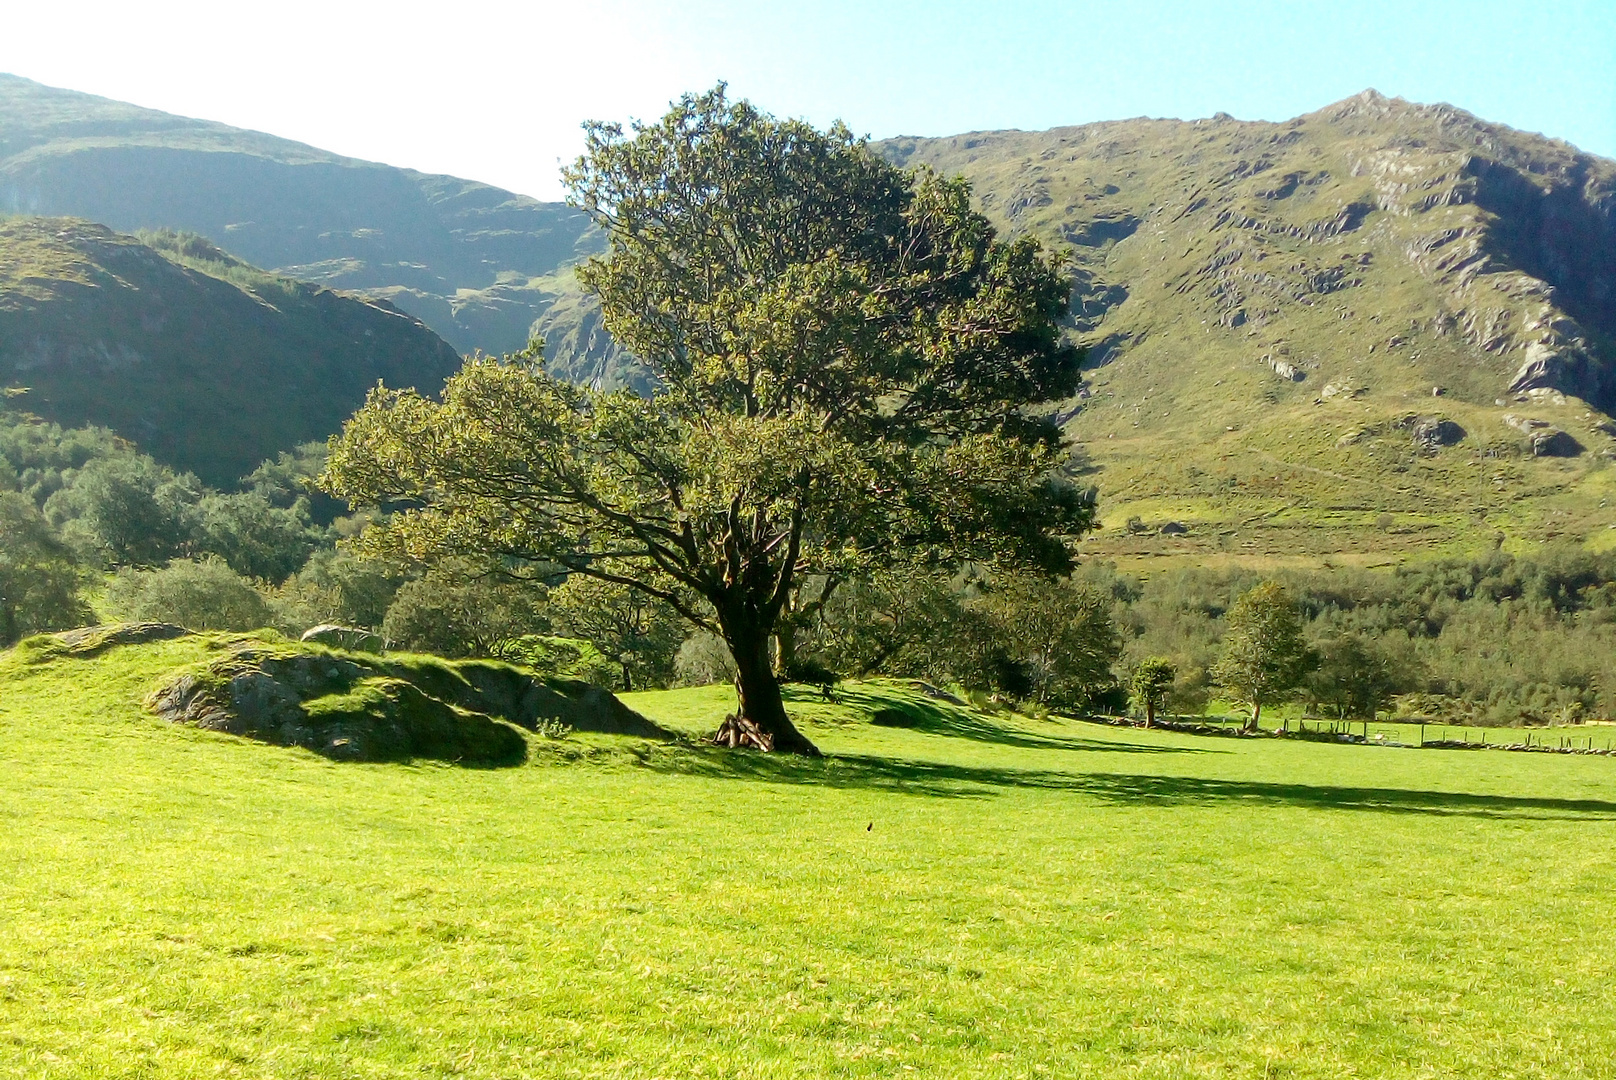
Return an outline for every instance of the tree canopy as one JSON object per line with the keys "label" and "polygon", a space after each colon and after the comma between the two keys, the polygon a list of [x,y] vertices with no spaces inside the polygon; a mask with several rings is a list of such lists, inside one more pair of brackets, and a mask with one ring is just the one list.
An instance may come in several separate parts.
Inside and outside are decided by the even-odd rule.
{"label": "tree canopy", "polygon": [[1221,656],[1214,667],[1212,677],[1239,700],[1252,705],[1252,714],[1246,726],[1255,730],[1264,704],[1297,687],[1304,677],[1317,663],[1317,657],[1304,640],[1301,616],[1291,595],[1277,582],[1264,582],[1240,594],[1228,612]]}
{"label": "tree canopy", "polygon": [[1059,262],[1028,237],[1004,242],[972,207],[965,182],[898,170],[840,125],[824,131],[729,101],[722,87],[683,99],[658,123],[588,125],[586,154],[566,174],[571,199],[605,230],[609,250],[580,269],[580,279],[599,296],[606,327],[656,374],[657,391],[648,398],[566,385],[541,373],[535,350],[500,360],[473,358],[434,401],[413,392],[378,388],[336,441],[325,479],[333,492],[356,502],[398,502],[406,508],[366,536],[369,548],[428,559],[475,553],[550,574],[559,569],[638,589],[724,637],[736,661],[741,721],[763,746],[814,752],[787,719],[769,659],[769,636],[804,574],[856,574],[899,562],[946,567],[966,560],[1059,573],[1072,567],[1072,542],[1093,524],[1093,499],[1061,472],[1066,457],[1055,427],[1030,408],[1071,395],[1080,381],[1078,354],[1060,338],[1070,287]]}
{"label": "tree canopy", "polygon": [[1154,656],[1142,660],[1134,669],[1129,683],[1130,694],[1135,704],[1145,711],[1145,727],[1153,726],[1156,712],[1170,691],[1177,676],[1177,669],[1171,661],[1164,657]]}

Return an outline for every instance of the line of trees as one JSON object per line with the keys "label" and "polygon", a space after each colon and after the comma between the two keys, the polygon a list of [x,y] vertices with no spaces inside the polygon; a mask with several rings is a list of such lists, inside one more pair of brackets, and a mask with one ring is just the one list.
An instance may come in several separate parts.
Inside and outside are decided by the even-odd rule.
{"label": "line of trees", "polygon": [[[1616,713],[1616,558],[1566,545],[1519,558],[1501,551],[1374,572],[1341,569],[1286,573],[1274,584],[1240,571],[1170,570],[1139,580],[1091,562],[1065,578],[965,567],[955,572],[900,565],[853,576],[805,575],[777,624],[772,658],[779,677],[806,680],[886,674],[950,683],[1051,709],[1199,714],[1213,698],[1256,705],[1299,700],[1318,715],[1356,719],[1390,711],[1452,722],[1543,723]],[[313,546],[304,564],[282,579],[245,574],[197,539],[230,535],[219,528],[193,531],[189,557],[127,530],[122,548],[164,561],[114,566],[98,525],[180,490],[179,510],[157,521],[192,520],[220,497],[139,457],[104,431],[60,429],[13,415],[0,425],[0,643],[101,618],[147,618],[217,629],[278,628],[292,634],[324,621],[375,629],[398,646],[453,655],[487,654],[521,638],[582,639],[603,659],[591,677],[623,689],[734,678],[735,664],[721,636],[693,628],[676,609],[641,590],[581,574],[535,580],[484,560],[444,559],[430,565],[374,558],[334,547],[369,517],[313,519],[309,487],[324,458],[316,447],[286,456],[245,478],[241,489],[300,522],[282,566]],[[1278,623],[1282,647],[1266,659],[1251,652]],[[1290,611],[1247,619],[1261,597]],[[61,516],[63,506],[94,508],[82,517]],[[106,483],[118,476],[146,478],[140,485]]]}

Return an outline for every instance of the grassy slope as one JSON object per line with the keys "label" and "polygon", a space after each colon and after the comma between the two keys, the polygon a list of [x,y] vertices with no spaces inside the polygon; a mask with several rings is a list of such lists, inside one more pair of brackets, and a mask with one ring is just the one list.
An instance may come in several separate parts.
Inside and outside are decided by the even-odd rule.
{"label": "grassy slope", "polygon": [[[891,1076],[907,1070],[929,1076],[1606,1076],[1616,1047],[1616,992],[1603,938],[1616,914],[1611,760],[1194,739],[1065,723],[1001,722],[930,704],[892,685],[854,687],[839,706],[795,703],[830,758],[805,762],[595,737],[536,743],[533,764],[508,770],[336,765],[310,755],[161,725],[133,705],[160,672],[198,657],[184,640],[0,674],[0,1068],[19,1076]],[[701,731],[731,704],[721,689],[634,695],[630,703],[663,723]],[[905,710],[918,728],[870,727],[879,708]],[[592,755],[568,766],[556,751]]]}
{"label": "grassy slope", "polygon": [[[1108,528],[1090,549],[1145,567],[1157,556],[1254,561],[1376,561],[1489,545],[1498,532],[1519,545],[1558,536],[1608,541],[1611,436],[1598,427],[1606,418],[1576,399],[1517,399],[1508,389],[1530,344],[1595,332],[1616,310],[1582,305],[1582,331],[1558,308],[1595,274],[1562,268],[1552,303],[1522,270],[1541,271],[1542,251],[1591,239],[1597,213],[1557,234],[1543,213],[1543,192],[1558,191],[1568,208],[1607,203],[1616,163],[1579,154],[1566,145],[1483,122],[1446,106],[1425,107],[1364,95],[1284,124],[1134,120],[1039,132],[994,132],[883,144],[895,159],[969,177],[985,211],[1002,229],[1039,233],[1072,257],[1093,296],[1082,334],[1105,362],[1090,374],[1093,395],[1068,426],[1093,461]],[[1504,414],[1537,417],[1572,433],[1589,451],[1572,461],[1533,459]],[[1469,433],[1458,445],[1426,457],[1393,423],[1410,414],[1448,416]],[[1119,527],[1134,514],[1152,527],[1174,519],[1192,527],[1184,539],[1129,537]],[[1275,376],[1268,359],[1294,365],[1306,376],[1296,383]],[[1365,393],[1319,400],[1331,382]],[[1609,268],[1611,253],[1603,249],[1586,266]]]}
{"label": "grassy slope", "polygon": [[0,219],[0,386],[29,388],[19,407],[68,426],[95,424],[110,427],[158,459],[217,484],[229,483],[275,453],[336,431],[377,380],[433,392],[460,365],[457,353],[422,324],[393,310],[258,270],[194,238],[147,235],[148,242],[77,220],[23,217]]}

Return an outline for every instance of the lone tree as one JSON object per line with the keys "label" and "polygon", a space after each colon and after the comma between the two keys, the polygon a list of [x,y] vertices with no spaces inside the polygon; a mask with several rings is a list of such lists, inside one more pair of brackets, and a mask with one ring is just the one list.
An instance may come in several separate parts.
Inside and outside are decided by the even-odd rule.
{"label": "lone tree", "polygon": [[586,125],[586,154],[564,174],[572,201],[604,229],[609,251],[579,269],[613,337],[655,373],[656,391],[648,398],[571,386],[544,375],[536,347],[504,360],[472,359],[435,400],[378,387],[336,440],[324,482],[352,502],[405,504],[366,544],[421,559],[468,553],[498,556],[510,567],[558,568],[644,591],[726,640],[737,666],[738,726],[761,748],[818,753],[788,720],[768,652],[781,613],[804,574],[859,574],[897,561],[945,566],[968,560],[1061,573],[1072,566],[1072,541],[1093,525],[1093,500],[1064,476],[1059,431],[1026,408],[1070,395],[1081,381],[1077,353],[1062,342],[1057,322],[1068,311],[1069,283],[1059,263],[1029,237],[1005,242],[971,206],[965,182],[899,171],[839,124],[826,132],[727,100],[724,87],[680,100],[659,123]]}
{"label": "lone tree", "polygon": [[1249,703],[1253,709],[1244,730],[1257,730],[1262,706],[1296,687],[1318,661],[1304,640],[1300,616],[1289,594],[1277,583],[1265,581],[1239,596],[1227,614],[1222,653],[1211,672],[1213,680],[1231,691],[1236,700]]}
{"label": "lone tree", "polygon": [[1135,667],[1130,682],[1130,692],[1135,704],[1145,710],[1145,725],[1148,729],[1153,725],[1157,708],[1163,703],[1177,676],[1177,669],[1168,659],[1161,657],[1150,657],[1143,660]]}

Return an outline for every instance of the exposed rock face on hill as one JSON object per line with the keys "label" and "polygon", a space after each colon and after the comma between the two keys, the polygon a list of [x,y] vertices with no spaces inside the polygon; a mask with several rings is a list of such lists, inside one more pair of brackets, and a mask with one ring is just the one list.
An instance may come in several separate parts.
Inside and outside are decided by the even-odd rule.
{"label": "exposed rock face on hill", "polygon": [[158,459],[217,484],[230,482],[281,450],[329,435],[351,414],[377,380],[433,393],[460,364],[457,352],[418,321],[381,301],[367,303],[323,288],[262,273],[193,237],[151,236],[148,242],[72,219],[13,218],[0,220],[0,387],[28,389],[17,405],[66,426],[93,424],[110,427]]}
{"label": "exposed rock face on hill", "polygon": [[604,325],[598,298],[583,292],[569,276],[562,292],[534,324],[533,332],[545,340],[546,369],[555,377],[599,389],[612,390],[626,387],[648,395],[655,383],[651,370],[615,341]]}
{"label": "exposed rock face on hill", "polygon": [[345,158],[273,136],[171,115],[0,74],[0,213],[75,216],[127,231],[169,228],[197,233],[250,262],[299,279],[387,298],[421,319],[461,351],[513,352],[526,344],[531,325],[548,307],[556,288],[545,276],[598,245],[583,215],[561,204],[544,203],[483,184]]}

